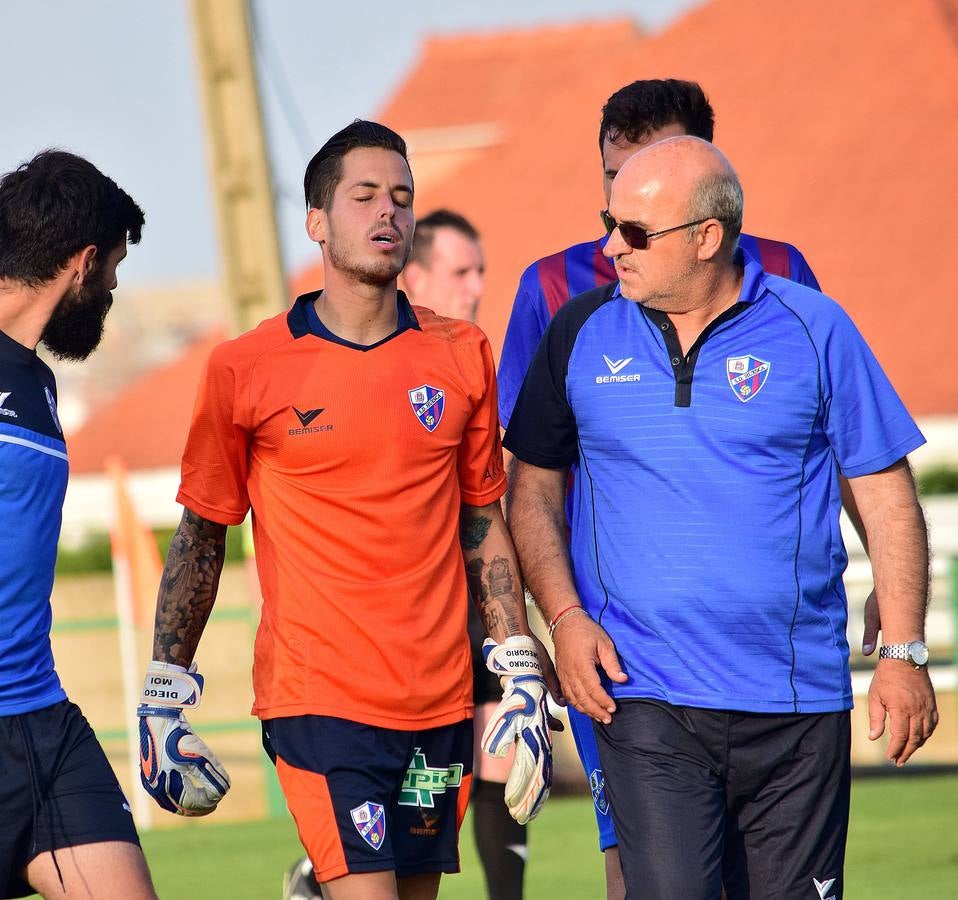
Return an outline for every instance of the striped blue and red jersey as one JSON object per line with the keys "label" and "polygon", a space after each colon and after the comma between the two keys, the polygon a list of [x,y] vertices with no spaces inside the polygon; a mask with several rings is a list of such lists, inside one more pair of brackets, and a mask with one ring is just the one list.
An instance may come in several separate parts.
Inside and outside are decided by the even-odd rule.
{"label": "striped blue and red jersey", "polygon": [[[613,262],[602,254],[608,236],[578,244],[534,262],[522,274],[508,325],[498,372],[499,414],[503,427],[507,427],[522,383],[539,342],[553,316],[572,297],[617,280]],[[765,272],[781,276],[820,291],[817,279],[800,251],[788,243],[742,234],[738,244],[745,254],[760,263]]]}

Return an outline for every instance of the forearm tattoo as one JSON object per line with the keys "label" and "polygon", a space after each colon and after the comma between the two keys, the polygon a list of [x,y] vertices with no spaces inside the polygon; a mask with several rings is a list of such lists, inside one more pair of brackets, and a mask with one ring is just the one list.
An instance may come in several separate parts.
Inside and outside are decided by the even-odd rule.
{"label": "forearm tattoo", "polygon": [[506,594],[513,595],[513,579],[508,561],[504,557],[496,556],[489,565],[486,578],[491,596],[498,597]]}
{"label": "forearm tattoo", "polygon": [[464,550],[469,551],[477,550],[481,546],[487,535],[491,524],[491,518],[484,516],[463,515],[460,520],[460,541]]}
{"label": "forearm tattoo", "polygon": [[227,526],[209,521],[186,509],[183,518],[172,540],[161,582],[156,615],[153,654],[155,660],[189,666],[213,606],[225,557],[225,541]]}
{"label": "forearm tattoo", "polygon": [[466,565],[466,576],[469,593],[477,608],[487,632],[492,635],[496,632],[503,632],[510,635],[519,633],[519,619],[517,611],[518,604],[525,601],[516,596],[514,579],[509,561],[497,555],[488,565],[481,557],[472,558]]}
{"label": "forearm tattoo", "polygon": [[481,610],[488,596],[488,593],[482,579],[484,562],[481,558],[475,558],[468,561],[465,568],[468,591],[476,607]]}

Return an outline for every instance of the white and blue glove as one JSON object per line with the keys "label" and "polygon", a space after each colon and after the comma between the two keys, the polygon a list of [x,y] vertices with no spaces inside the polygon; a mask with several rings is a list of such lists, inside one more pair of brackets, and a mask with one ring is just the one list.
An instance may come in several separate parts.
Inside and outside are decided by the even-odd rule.
{"label": "white and blue glove", "polygon": [[149,665],[137,714],[139,718],[141,781],[144,788],[163,809],[183,816],[203,816],[213,811],[230,787],[230,779],[225,769],[205,743],[193,733],[183,711],[199,706],[204,680],[196,671],[195,662],[188,670],[181,666],[154,661]]}
{"label": "white and blue glove", "polygon": [[482,750],[494,756],[503,758],[515,744],[515,758],[505,788],[505,801],[511,815],[520,824],[525,824],[536,816],[548,797],[552,782],[552,746],[547,705],[547,690],[542,674],[542,669],[532,638],[522,635],[509,637],[500,645],[488,637],[483,644],[483,654],[487,668],[499,676],[503,689],[503,698],[487,725],[481,739]]}

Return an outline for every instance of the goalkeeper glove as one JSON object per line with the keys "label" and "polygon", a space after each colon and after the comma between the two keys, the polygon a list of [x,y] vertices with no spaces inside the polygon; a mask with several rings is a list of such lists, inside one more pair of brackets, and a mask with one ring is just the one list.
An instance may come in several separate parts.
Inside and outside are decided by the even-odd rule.
{"label": "goalkeeper glove", "polygon": [[534,643],[530,636],[510,636],[500,645],[488,637],[483,644],[483,653],[487,668],[501,677],[503,697],[486,727],[481,740],[482,750],[496,757],[504,757],[515,743],[515,758],[505,788],[505,801],[512,817],[520,824],[524,824],[536,816],[548,797],[552,781],[552,747],[546,698],[547,693]]}
{"label": "goalkeeper glove", "polygon": [[193,733],[182,710],[199,706],[204,679],[196,671],[195,663],[187,670],[181,666],[154,661],[149,665],[137,714],[139,718],[141,781],[144,788],[163,809],[185,816],[201,816],[212,812],[230,787],[230,779],[225,769],[205,743]]}

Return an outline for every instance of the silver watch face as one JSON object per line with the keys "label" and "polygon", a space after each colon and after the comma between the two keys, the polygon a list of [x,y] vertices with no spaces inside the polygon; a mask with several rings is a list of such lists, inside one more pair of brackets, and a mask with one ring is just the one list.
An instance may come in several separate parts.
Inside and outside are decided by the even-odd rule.
{"label": "silver watch face", "polygon": [[927,645],[921,641],[912,641],[907,646],[907,651],[909,659],[917,666],[923,666],[927,664],[929,656],[929,651]]}

